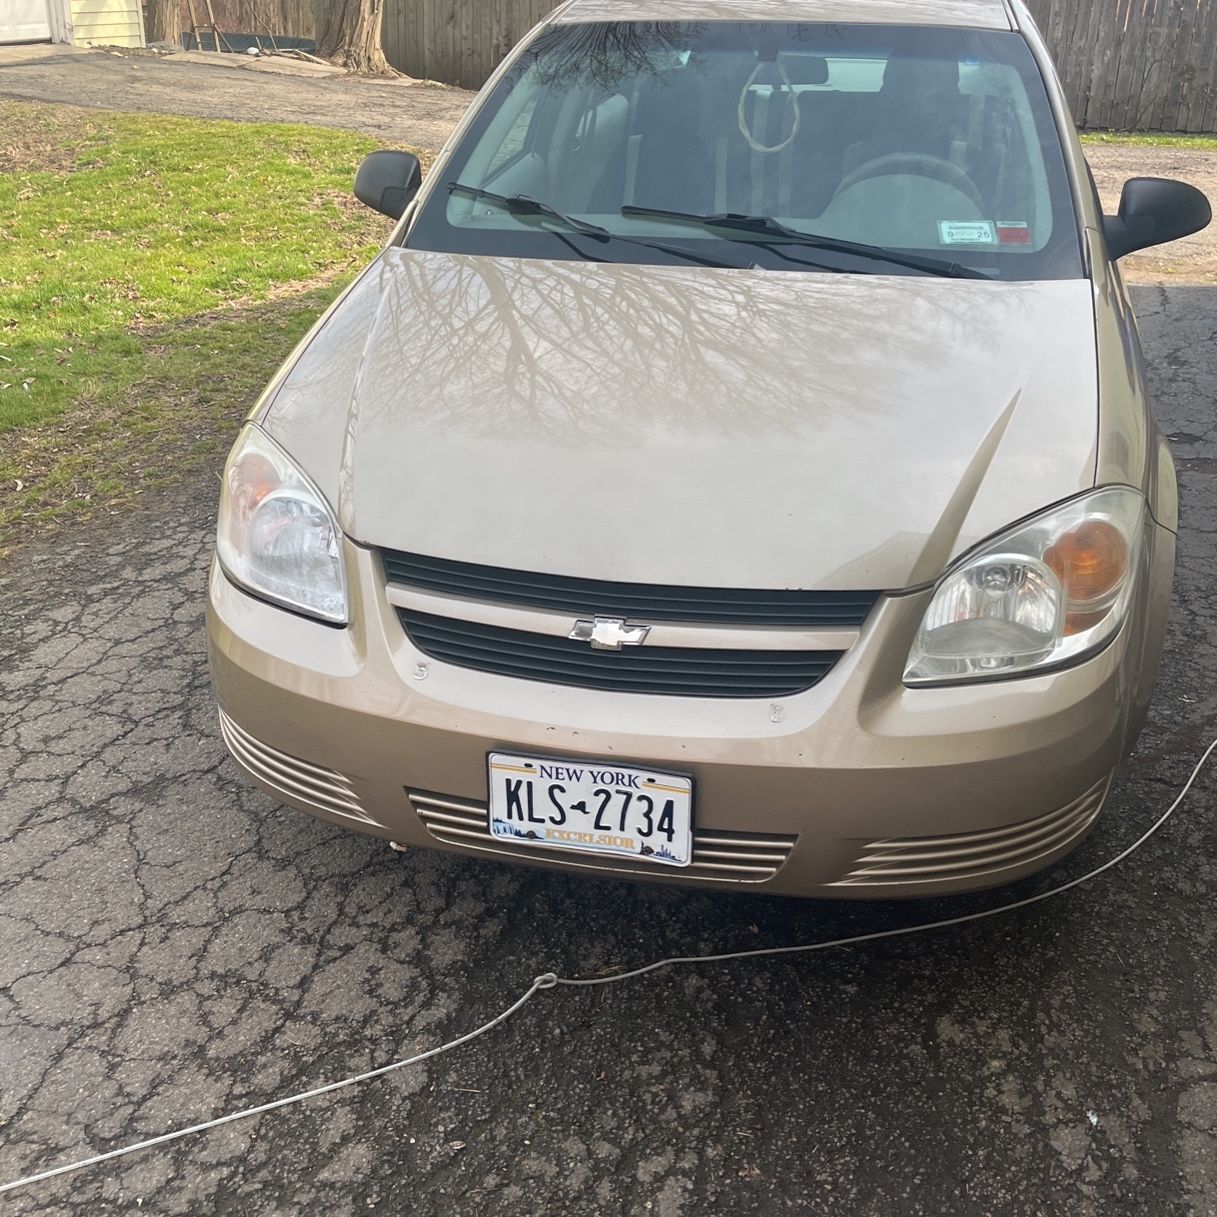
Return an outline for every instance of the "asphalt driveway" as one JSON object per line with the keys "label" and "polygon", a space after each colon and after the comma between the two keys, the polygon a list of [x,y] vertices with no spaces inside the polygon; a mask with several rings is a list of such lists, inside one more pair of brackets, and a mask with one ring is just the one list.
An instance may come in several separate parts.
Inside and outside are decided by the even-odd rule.
{"label": "asphalt driveway", "polygon": [[[818,1217],[1087,1214],[1212,1217],[1217,1207],[1217,774],[1209,770],[1182,815],[1133,862],[1095,885],[1008,919],[833,954],[711,966],[589,992],[544,992],[511,1023],[460,1052],[365,1086],[32,1187],[7,1198],[17,1214],[214,1213],[608,1214],[814,1214]],[[239,780],[220,745],[204,667],[202,602],[215,484],[206,480],[121,523],[26,547],[0,571],[0,1028],[0,1181],[384,1063],[463,1031],[502,1007],[543,969],[579,974],[673,954],[785,944],[896,924],[986,904],[842,906],[594,883],[418,852],[403,856],[284,811]],[[1217,726],[1217,287],[1144,288],[1136,292],[1162,413],[1180,459],[1185,515],[1170,649],[1150,724],[1096,834],[1056,877],[1078,874],[1130,841],[1166,806]]]}
{"label": "asphalt driveway", "polygon": [[313,78],[253,72],[244,57],[223,55],[213,64],[160,59],[152,55],[107,53],[62,46],[38,45],[0,47],[0,96],[51,103],[217,119],[303,123],[360,130],[391,143],[404,142],[427,151],[438,151],[474,95],[461,89],[401,80],[378,80],[343,75]]}

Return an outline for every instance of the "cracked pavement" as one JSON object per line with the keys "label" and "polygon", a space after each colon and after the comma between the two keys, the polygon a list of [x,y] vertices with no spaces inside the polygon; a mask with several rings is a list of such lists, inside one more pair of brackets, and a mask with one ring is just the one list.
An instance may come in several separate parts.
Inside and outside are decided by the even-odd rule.
{"label": "cracked pavement", "polygon": [[[13,1214],[214,1213],[611,1214],[815,1214],[819,1217],[1111,1214],[1214,1217],[1217,1205],[1217,767],[1207,770],[1179,817],[1130,864],[1057,902],[968,927],[825,954],[697,967],[598,990],[541,992],[512,1022],[458,1052],[371,1083],[6,1195]],[[509,1004],[544,969],[575,975],[670,955],[798,943],[990,906],[1010,893],[901,905],[835,905],[596,882],[423,852],[404,855],[282,809],[238,778],[219,740],[204,660],[203,601],[215,483],[201,478],[133,516],[25,547],[0,570],[0,1181],[375,1067],[463,1032]],[[1160,411],[1179,458],[1184,516],[1170,645],[1149,725],[1094,834],[1054,875],[1022,886],[1022,893],[1083,872],[1136,838],[1169,803],[1217,727],[1217,287],[1141,287],[1135,290]]]}

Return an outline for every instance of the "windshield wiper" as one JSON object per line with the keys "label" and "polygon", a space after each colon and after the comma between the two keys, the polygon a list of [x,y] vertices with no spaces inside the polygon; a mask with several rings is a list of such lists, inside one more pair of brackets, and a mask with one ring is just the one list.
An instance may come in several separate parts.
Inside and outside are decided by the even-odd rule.
{"label": "windshield wiper", "polygon": [[847,254],[917,270],[942,277],[989,280],[992,276],[951,261],[892,251],[883,247],[834,238],[792,229],[771,217],[745,215],[736,213],[702,214],[627,205],[620,209],[622,216],[664,219],[700,225],[707,228],[778,238],[803,247]]}
{"label": "windshield wiper", "polygon": [[[668,253],[696,264],[712,268],[744,269],[739,264],[707,257],[661,243],[644,239],[621,236],[602,227],[566,214],[546,203],[521,194],[505,195],[456,181],[447,182],[448,193],[459,193],[474,199],[498,206],[515,216],[539,218],[565,226],[571,231],[602,242],[616,241]],[[598,258],[592,258],[572,245],[572,249],[581,256],[593,261],[605,261]]]}
{"label": "windshield wiper", "polygon": [[612,237],[607,229],[568,215],[546,203],[521,194],[507,196],[452,180],[447,185],[449,193],[459,193],[471,198],[500,206],[511,214],[526,217],[541,217],[561,224],[574,231],[604,240]]}
{"label": "windshield wiper", "polygon": [[[461,193],[478,200],[485,201],[502,207],[512,215],[541,217],[567,227],[574,232],[604,241],[609,235],[606,230],[565,215],[549,205],[522,195],[506,196],[454,181],[448,183],[449,193]],[[602,263],[607,260],[595,256],[582,249],[567,235],[557,232],[551,234],[564,244],[581,260]]]}

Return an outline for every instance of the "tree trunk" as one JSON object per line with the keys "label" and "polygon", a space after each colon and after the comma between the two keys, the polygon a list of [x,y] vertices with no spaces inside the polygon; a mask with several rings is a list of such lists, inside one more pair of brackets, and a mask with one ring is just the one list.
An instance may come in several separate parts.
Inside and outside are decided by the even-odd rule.
{"label": "tree trunk", "polygon": [[353,72],[375,75],[397,75],[384,56],[381,34],[383,15],[383,0],[327,0],[319,16],[318,37],[318,54],[335,62]]}
{"label": "tree trunk", "polygon": [[182,33],[180,0],[147,0],[146,9],[146,33],[148,42],[169,42],[180,46]]}

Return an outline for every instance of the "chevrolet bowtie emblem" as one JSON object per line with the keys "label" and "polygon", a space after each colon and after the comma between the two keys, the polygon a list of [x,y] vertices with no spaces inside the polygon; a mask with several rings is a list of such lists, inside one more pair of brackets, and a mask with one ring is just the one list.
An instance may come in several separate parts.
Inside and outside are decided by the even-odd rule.
{"label": "chevrolet bowtie emblem", "polygon": [[650,632],[650,626],[629,626],[624,619],[597,617],[592,620],[579,620],[569,635],[570,639],[590,643],[593,649],[618,651],[627,646],[642,646]]}

